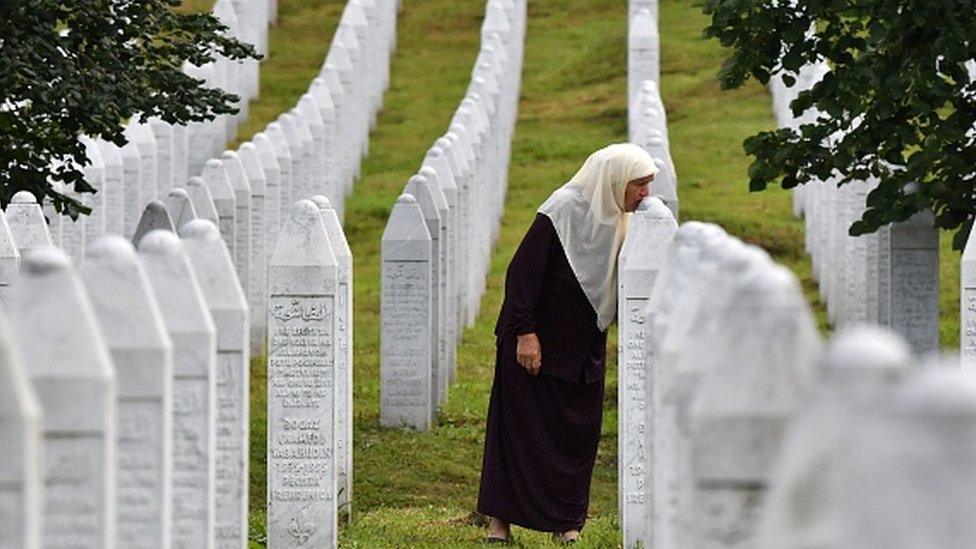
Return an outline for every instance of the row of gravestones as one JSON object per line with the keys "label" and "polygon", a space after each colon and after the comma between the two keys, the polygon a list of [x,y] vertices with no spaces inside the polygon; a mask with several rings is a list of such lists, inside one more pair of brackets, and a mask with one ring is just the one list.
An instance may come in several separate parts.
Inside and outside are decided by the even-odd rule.
{"label": "row of gravestones", "polygon": [[[179,334],[170,333],[174,377],[168,400],[172,413],[155,418],[134,417],[109,407],[104,414],[102,440],[114,440],[115,428],[121,437],[117,446],[109,444],[101,462],[42,454],[47,468],[78,459],[101,467],[66,475],[64,479],[41,472],[45,484],[110,486],[95,510],[81,498],[61,505],[64,487],[50,490],[41,498],[36,490],[25,491],[26,500],[0,495],[0,524],[26,524],[23,545],[14,535],[13,548],[43,540],[95,536],[103,546],[156,547],[187,542],[185,546],[243,546],[247,536],[247,338],[259,350],[262,345],[269,278],[266,266],[290,201],[316,192],[332,194],[340,208],[358,169],[358,162],[388,79],[388,60],[394,41],[396,12],[368,0],[349,0],[324,68],[296,109],[237,149],[205,162],[200,177],[192,177],[184,184],[158,186],[157,159],[169,160],[171,181],[180,181],[173,171],[175,142],[202,148],[225,138],[193,141],[194,132],[214,132],[213,128],[164,126],[170,147],[163,151],[154,131],[143,131],[130,148],[149,160],[127,164],[106,153],[110,165],[94,163],[86,174],[105,195],[121,195],[117,202],[127,205],[151,200],[138,218],[124,208],[107,208],[101,219],[120,226],[99,232],[131,235],[136,243],[161,228],[199,233],[206,220],[210,257],[221,257],[212,248],[219,243],[236,277],[233,284],[215,275],[198,284],[213,283],[228,304],[232,288],[241,288],[244,336],[221,335],[221,315],[241,320],[239,313],[213,310],[213,322],[217,322],[215,362],[207,367],[202,320],[188,309],[174,313]],[[102,247],[117,248],[121,244],[101,244],[95,231],[84,232],[85,222],[71,226],[52,214],[49,228],[32,194],[20,193],[0,218],[0,298],[5,302],[22,256],[32,263],[30,248],[65,245],[84,271]],[[334,341],[337,352],[344,351],[345,378],[329,380],[329,388],[341,388],[327,417],[336,424],[328,457],[339,461],[330,469],[336,507],[351,505],[351,288],[351,257],[335,210],[326,196],[313,197],[326,221],[345,290]],[[269,491],[269,512],[297,501],[287,493],[300,474],[309,482],[324,482],[310,456],[299,453],[275,472],[269,469],[269,481],[284,481],[284,490]],[[300,362],[269,376],[269,393],[307,392],[293,383],[305,370]],[[307,442],[308,433],[276,433],[273,424],[269,429],[269,457],[289,455],[288,445]],[[146,487],[143,468],[171,471],[165,493],[154,500],[138,490]],[[124,440],[168,445],[170,450],[156,448],[161,460],[147,461],[142,445],[133,449],[142,453],[123,461]],[[200,383],[181,383],[181,337],[185,340],[182,362],[209,370]],[[145,400],[142,395],[124,395],[123,390],[146,380],[124,381],[121,367],[114,382],[121,400]],[[93,513],[103,520],[95,528],[71,517],[73,512]],[[137,437],[133,430],[154,427],[165,441]],[[88,153],[97,160],[108,147],[87,139]],[[210,427],[187,417],[209,409]],[[284,530],[294,546],[303,543],[291,524]],[[144,353],[123,347],[120,362]],[[247,303],[263,313],[248,322]],[[155,525],[161,537],[143,535],[146,525]],[[218,388],[215,395],[199,388],[208,380]],[[131,127],[155,131],[154,125],[134,123]],[[323,539],[334,545],[334,521],[327,536]],[[46,422],[49,403],[40,395]],[[167,279],[182,280],[174,270]],[[227,128],[219,119],[210,126]],[[104,185],[110,172],[114,185]],[[118,467],[102,467],[118,459]],[[25,453],[38,445],[24,444]]]}
{"label": "row of gravestones", "polygon": [[[54,212],[51,204],[45,204],[53,241],[80,263],[85,257],[85,248],[106,233],[133,236],[139,232],[138,221],[147,202],[159,199],[167,205],[177,227],[188,217],[201,217],[217,223],[230,250],[248,299],[255,310],[263,310],[267,283],[267,262],[283,213],[294,200],[318,194],[326,196],[343,216],[344,197],[351,191],[363,155],[367,152],[368,136],[389,80],[389,60],[395,41],[396,5],[368,0],[347,1],[324,64],[298,104],[233,151],[223,151],[227,142],[235,140],[237,117],[224,116],[212,121],[180,126],[154,120],[143,122],[134,118],[125,129],[130,143],[121,149],[107,142],[83,138],[90,163],[83,168],[88,181],[101,192],[84,197],[93,207],[92,214],[73,223]],[[206,66],[188,68],[189,73],[244,96],[256,86],[237,64],[224,60]],[[219,0],[213,11],[233,31],[253,27],[245,24],[255,5]],[[253,352],[261,353],[264,337],[264,317],[254,318],[250,338]],[[266,38],[241,31],[241,39],[257,39],[260,47],[266,49]]]}
{"label": "row of gravestones", "polygon": [[381,355],[381,424],[427,430],[436,422],[436,414],[456,376],[456,349],[463,327],[474,322],[490,264],[491,249],[496,239],[506,191],[511,139],[516,121],[526,19],[525,0],[488,0],[481,30],[481,45],[467,90],[446,132],[428,151],[417,174],[410,178],[392,211],[382,238]]}
{"label": "row of gravestones", "polygon": [[[834,178],[823,181],[812,181],[793,190],[794,213],[804,219],[805,248],[812,261],[812,276],[818,282],[821,300],[826,302],[829,321],[837,327],[866,322],[889,327],[908,341],[915,352],[922,353],[939,351],[939,234],[931,211],[921,212],[904,222],[891,224],[871,234],[853,237],[848,234],[848,229],[863,213],[868,195],[877,185],[876,181],[855,181],[839,186]],[[815,63],[802,68],[793,86],[787,87],[779,76],[770,80],[773,110],[780,127],[796,128],[803,124],[815,123],[821,114],[815,108],[795,116],[789,105],[798,94],[819,82],[831,70],[826,63]]]}
{"label": "row of gravestones", "polygon": [[744,244],[714,225],[691,222],[679,226],[661,201],[650,197],[633,217],[619,260],[619,348],[621,497],[620,517],[625,547],[925,547],[958,547],[970,543],[973,533],[972,512],[976,507],[976,459],[970,443],[976,431],[976,376],[942,363],[910,375],[907,368],[915,362],[904,339],[869,325],[851,325],[824,348],[796,277],[757,247]]}
{"label": "row of gravestones", "polygon": [[[198,179],[192,177],[167,195],[166,202],[181,203],[184,199],[179,189],[186,190],[198,214],[203,210],[220,226],[254,310],[265,310],[268,283],[268,260],[287,209],[297,200],[320,194],[334,204],[340,218],[344,218],[344,202],[359,174],[361,160],[368,152],[369,132],[382,105],[382,96],[389,83],[389,63],[396,36],[396,4],[371,0],[349,0],[343,10],[326,58],[319,73],[295,106],[239,147],[204,162]],[[252,351],[262,353],[266,318],[256,315],[252,322],[251,337]]]}
{"label": "row of gravestones", "polygon": [[5,449],[0,458],[0,547],[242,547],[247,540],[249,350],[247,343],[249,309],[228,251],[214,223],[193,219],[180,229],[180,239],[172,226],[146,234],[137,250],[121,236],[105,235],[87,248],[84,263],[76,267],[65,252],[51,245],[41,208],[23,191],[8,208],[7,236],[24,245],[23,264],[5,298],[5,311],[12,321],[3,325],[4,351],[0,366],[0,443]]}
{"label": "row of gravestones", "polygon": [[[235,141],[238,125],[247,118],[249,101],[258,97],[259,62],[255,60],[233,61],[219,55],[216,60],[206,67],[206,83],[237,95],[240,99],[235,105],[240,111],[235,115],[222,115],[213,121],[186,126],[170,124],[158,118],[144,120],[135,116],[127,125],[124,132],[128,142],[123,148],[101,139],[81,138],[87,153],[87,164],[81,168],[86,179],[99,192],[95,194],[76,194],[56,183],[56,187],[81,200],[93,209],[92,214],[69,224],[55,213],[52,202],[47,201],[44,206],[50,220],[52,236],[74,259],[81,260],[85,257],[84,247],[106,234],[132,235],[144,205],[150,200],[164,196],[176,181],[186,181],[190,173],[198,173],[205,159],[220,153],[228,141]],[[267,55],[268,31],[272,9],[267,0],[217,0],[212,9],[212,14],[227,27],[227,34],[253,45],[260,54]],[[197,68],[187,64],[183,71],[192,76],[199,76]]]}
{"label": "row of gravestones", "polygon": [[660,49],[657,16],[657,2],[644,1],[640,2],[630,1],[628,43],[628,140],[639,145],[651,155],[660,171],[651,185],[651,195],[660,198],[671,210],[677,219],[679,213],[676,170],[671,156],[668,135],[666,110],[660,94]]}
{"label": "row of gravestones", "polygon": [[[15,283],[4,294],[5,310],[15,322],[0,322],[0,398],[0,485],[0,547],[242,547],[247,543],[249,436],[249,307],[228,248],[212,221],[191,218],[176,232],[163,205],[151,202],[143,216],[144,226],[153,228],[139,238],[137,251],[122,236],[104,236],[87,249],[84,263],[75,268],[65,252],[51,246],[43,214],[30,193],[19,193],[0,222],[0,244],[23,243],[24,259]],[[352,258],[335,210],[322,195],[291,206],[271,261],[268,381],[268,536],[273,547],[301,546],[310,536],[320,541],[314,547],[335,546],[337,509],[351,500],[351,370]],[[319,504],[331,510],[320,517],[312,513]],[[296,525],[316,535],[297,534]]]}

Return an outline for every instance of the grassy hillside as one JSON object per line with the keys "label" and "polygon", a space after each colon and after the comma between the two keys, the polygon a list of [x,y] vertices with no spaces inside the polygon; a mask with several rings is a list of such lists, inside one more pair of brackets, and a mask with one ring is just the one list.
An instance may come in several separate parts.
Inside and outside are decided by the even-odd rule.
{"label": "grassy hillside", "polygon": [[[483,531],[474,510],[480,466],[482,435],[493,363],[493,324],[500,302],[504,269],[539,203],[574,172],[587,154],[609,142],[626,140],[626,2],[622,0],[531,0],[520,116],[514,142],[507,205],[480,318],[467,332],[459,353],[459,378],[433,432],[419,434],[379,428],[379,239],[394,200],[432,141],[442,133],[466,86],[476,51],[484,0],[405,0],[399,27],[399,47],[393,61],[393,80],[371,142],[371,154],[347,206],[346,231],[355,256],[355,520],[341,530],[340,543],[347,547],[475,547]],[[800,275],[822,322],[823,316],[803,251],[801,224],[791,216],[789,194],[779,190],[748,194],[742,140],[751,133],[774,125],[766,92],[754,83],[734,92],[720,92],[713,76],[724,58],[717,44],[699,38],[706,21],[690,0],[661,0],[662,88],[669,116],[671,145],[679,176],[683,219],[715,221],[740,238],[761,245]],[[321,65],[342,1],[289,0],[281,3],[281,20],[271,37],[271,56],[262,69],[261,100],[254,104],[241,136],[246,138],[295,102]],[[581,547],[602,547],[618,545],[616,518],[616,378],[611,372],[607,384],[605,422],[593,484],[591,514]],[[252,370],[252,535],[256,546],[264,537],[264,365],[258,358]],[[946,252],[943,262],[943,343],[956,343],[958,255]],[[547,536],[516,529],[516,537],[528,547],[547,543]],[[210,4],[197,0],[194,8]]]}

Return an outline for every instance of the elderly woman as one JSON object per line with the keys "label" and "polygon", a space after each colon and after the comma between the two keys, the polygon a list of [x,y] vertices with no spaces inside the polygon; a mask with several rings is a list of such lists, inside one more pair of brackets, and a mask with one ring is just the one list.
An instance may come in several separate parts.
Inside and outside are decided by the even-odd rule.
{"label": "elderly woman", "polygon": [[557,539],[571,544],[577,539],[587,516],[590,483],[601,430],[607,329],[616,313],[616,262],[629,217],[649,191],[650,184],[658,170],[648,153],[634,144],[613,144],[592,154],[573,178],[545,200],[507,269],[504,301],[496,327],[497,347],[495,375],[489,404],[478,510],[491,518],[487,543],[508,543],[510,524],[553,533]]}

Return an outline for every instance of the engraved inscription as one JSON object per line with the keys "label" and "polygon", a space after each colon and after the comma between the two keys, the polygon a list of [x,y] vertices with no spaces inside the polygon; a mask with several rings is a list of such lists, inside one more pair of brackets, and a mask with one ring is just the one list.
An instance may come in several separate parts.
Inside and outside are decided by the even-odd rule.
{"label": "engraved inscription", "polygon": [[162,468],[160,442],[162,438],[162,404],[158,399],[148,400],[123,400],[119,401],[117,463],[117,525],[119,545],[127,547],[140,548],[156,547],[161,538]]}
{"label": "engraved inscription", "polygon": [[208,495],[209,436],[207,411],[208,393],[207,379],[177,377],[174,381],[173,424],[173,441],[172,534],[175,547],[193,547],[201,544],[207,539]]}
{"label": "engraved inscription", "polygon": [[938,266],[937,251],[921,250],[891,250],[891,326],[900,334],[918,351],[937,350],[938,292]]}
{"label": "engraved inscription", "polygon": [[650,299],[627,297],[624,302],[623,332],[625,336],[620,353],[622,361],[620,373],[621,377],[621,419],[622,453],[621,488],[624,508],[622,512],[626,518],[624,524],[628,531],[628,540],[644,540],[651,491],[648,457],[650,443],[647,424],[648,386],[646,355],[649,344],[648,335],[649,322],[645,310]]}
{"label": "engraved inscription", "polygon": [[102,436],[90,436],[82,438],[58,438],[47,436],[43,445],[46,453],[45,494],[43,525],[44,547],[63,549],[77,549],[102,546],[107,542],[102,538],[105,534],[104,513],[104,472],[101,461],[104,457],[105,447]]}
{"label": "engraved inscription", "polygon": [[269,545],[294,547],[322,543],[327,533],[322,529],[316,530],[315,525],[330,524],[335,520],[334,435],[333,424],[334,402],[334,304],[331,296],[304,297],[290,296],[272,296],[269,305],[268,395],[269,403],[268,432],[268,501]]}
{"label": "engraved inscription", "polygon": [[215,526],[217,545],[220,549],[240,546],[244,533],[241,521],[241,510],[244,504],[244,461],[247,457],[244,452],[242,373],[243,352],[222,351],[217,353],[216,449],[215,487],[216,491],[216,519]]}
{"label": "engraved inscription", "polygon": [[382,406],[390,408],[405,408],[420,407],[416,412],[403,411],[404,414],[423,416],[430,402],[431,381],[430,368],[430,317],[431,313],[430,276],[430,263],[415,261],[388,261],[383,263],[382,308],[382,336],[383,384]]}

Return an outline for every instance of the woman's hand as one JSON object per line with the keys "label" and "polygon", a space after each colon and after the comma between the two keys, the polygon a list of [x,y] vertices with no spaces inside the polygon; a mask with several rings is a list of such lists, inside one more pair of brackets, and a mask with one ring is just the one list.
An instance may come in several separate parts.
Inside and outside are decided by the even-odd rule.
{"label": "woman's hand", "polygon": [[530,375],[538,375],[541,367],[541,347],[536,333],[529,333],[518,336],[516,354],[518,363],[527,370]]}

